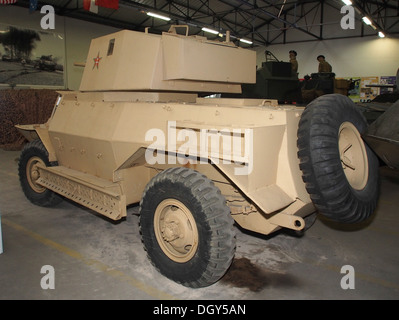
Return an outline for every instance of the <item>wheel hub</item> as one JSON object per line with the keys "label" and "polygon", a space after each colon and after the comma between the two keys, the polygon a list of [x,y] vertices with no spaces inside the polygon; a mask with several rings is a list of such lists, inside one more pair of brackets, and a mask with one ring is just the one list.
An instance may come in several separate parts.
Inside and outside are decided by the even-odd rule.
{"label": "wheel hub", "polygon": [[177,262],[185,262],[191,259],[194,255],[198,246],[198,232],[194,218],[188,208],[184,204],[177,200],[173,199],[168,199],[161,202],[157,208],[154,217],[154,225],[156,238],[162,250],[168,257]]}
{"label": "wheel hub", "polygon": [[38,165],[40,164],[45,165],[43,161],[43,160],[38,157],[32,157],[32,158],[28,160],[26,167],[26,172],[27,180],[30,186],[35,192],[40,193],[45,192],[46,188],[38,184],[37,182],[40,177],[40,174]]}
{"label": "wheel hub", "polygon": [[174,221],[165,221],[165,223],[161,230],[162,231],[162,235],[165,241],[170,242],[183,237],[183,234],[180,234],[179,225],[179,223]]}
{"label": "wheel hub", "polygon": [[347,179],[352,188],[358,190],[362,190],[366,186],[368,179],[368,163],[367,152],[363,141],[356,127],[351,122],[345,122],[341,124],[339,131],[339,149],[342,166]]}

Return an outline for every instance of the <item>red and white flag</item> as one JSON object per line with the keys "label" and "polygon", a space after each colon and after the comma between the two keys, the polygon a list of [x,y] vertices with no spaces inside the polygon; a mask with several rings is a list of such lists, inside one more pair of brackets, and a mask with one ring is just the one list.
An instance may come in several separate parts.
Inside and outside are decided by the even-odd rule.
{"label": "red and white flag", "polygon": [[0,4],[15,4],[17,1],[18,0],[0,0]]}
{"label": "red and white flag", "polygon": [[94,13],[98,14],[98,6],[95,4],[96,0],[83,0],[83,7],[85,10],[90,11]]}

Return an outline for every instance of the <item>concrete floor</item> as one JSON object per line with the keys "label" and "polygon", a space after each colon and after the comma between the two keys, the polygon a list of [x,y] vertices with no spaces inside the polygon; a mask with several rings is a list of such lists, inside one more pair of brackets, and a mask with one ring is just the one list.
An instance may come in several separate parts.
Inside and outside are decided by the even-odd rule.
{"label": "concrete floor", "polygon": [[[399,173],[386,168],[381,168],[381,195],[376,213],[370,221],[352,227],[329,223],[320,218],[301,238],[288,232],[280,232],[266,237],[245,232],[237,227],[237,249],[236,258],[231,268],[223,279],[210,287],[198,289],[186,288],[167,279],[158,273],[149,262],[142,246],[138,226],[137,206],[129,207],[127,219],[119,223],[113,223],[92,212],[66,200],[55,208],[44,208],[33,205],[24,197],[18,181],[17,166],[19,152],[0,150],[0,208],[4,252],[0,256],[0,299],[42,299],[46,300],[63,299],[126,299],[143,300],[170,299],[193,300],[241,300],[326,299],[399,299],[399,214]],[[42,289],[41,282],[49,274],[40,270],[45,264],[54,267],[55,289]],[[342,289],[341,281],[348,284],[346,272],[341,273],[341,267],[351,265],[355,274],[354,289]]]}

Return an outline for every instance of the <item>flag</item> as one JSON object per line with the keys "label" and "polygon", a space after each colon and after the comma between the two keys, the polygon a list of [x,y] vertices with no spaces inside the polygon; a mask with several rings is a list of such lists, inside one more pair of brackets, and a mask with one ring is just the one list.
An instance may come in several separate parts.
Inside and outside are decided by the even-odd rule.
{"label": "flag", "polygon": [[95,0],[83,0],[83,7],[85,10],[90,11],[97,14],[98,12],[98,7],[95,3]]}
{"label": "flag", "polygon": [[102,7],[109,8],[117,10],[119,7],[119,0],[95,0],[95,4],[98,6]]}
{"label": "flag", "polygon": [[29,10],[30,12],[34,12],[37,8],[38,2],[38,0],[30,0]]}
{"label": "flag", "polygon": [[18,0],[0,0],[0,4],[15,4],[17,1]]}

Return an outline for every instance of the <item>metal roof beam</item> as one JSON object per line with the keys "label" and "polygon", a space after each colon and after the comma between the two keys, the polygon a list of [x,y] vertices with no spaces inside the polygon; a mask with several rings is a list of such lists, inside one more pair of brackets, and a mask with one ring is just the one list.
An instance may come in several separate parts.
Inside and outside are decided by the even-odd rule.
{"label": "metal roof beam", "polygon": [[[261,12],[273,18],[272,20],[276,20],[282,23],[290,26],[319,40],[321,40],[321,38],[317,35],[310,32],[302,28],[297,26],[296,23],[292,23],[273,14],[261,8],[255,8],[254,5],[251,4],[243,0],[237,0],[244,4],[251,7],[251,9],[253,9]],[[293,9],[295,6],[285,11],[286,12]],[[258,25],[257,30],[259,27]]]}

